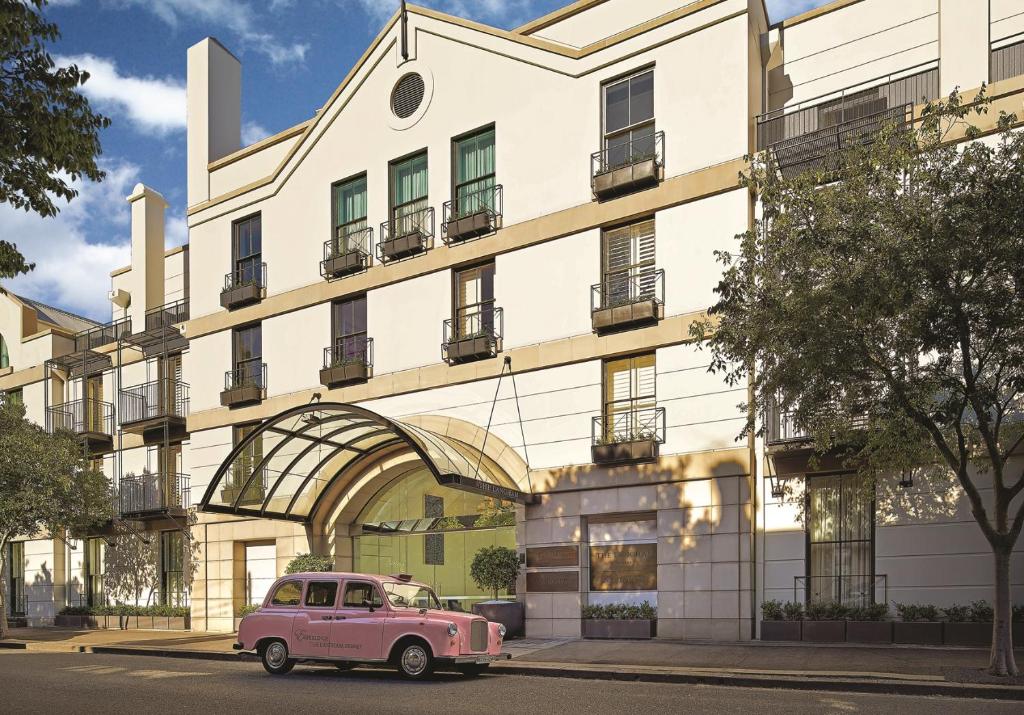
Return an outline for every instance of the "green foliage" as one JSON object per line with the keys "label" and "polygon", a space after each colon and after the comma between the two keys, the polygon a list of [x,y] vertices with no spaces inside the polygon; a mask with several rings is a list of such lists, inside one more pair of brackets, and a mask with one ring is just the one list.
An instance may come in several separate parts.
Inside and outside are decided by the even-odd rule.
{"label": "green foliage", "polygon": [[982,600],[978,600],[971,603],[970,608],[970,621],[978,623],[992,623],[994,619],[994,611],[992,607],[987,601]]}
{"label": "green foliage", "polygon": [[153,616],[158,617],[181,618],[190,616],[190,608],[164,605],[139,606],[125,605],[114,605],[110,606],[88,606],[66,607],[60,611],[58,615],[81,616]]}
{"label": "green foliage", "polygon": [[1024,604],[1018,604],[1012,606],[1012,623],[1024,623]]}
{"label": "green foliage", "polygon": [[260,608],[260,604],[244,604],[236,609],[236,617],[241,618],[253,613],[257,612]]}
{"label": "green foliage", "polygon": [[970,607],[957,604],[941,609],[945,616],[945,620],[952,623],[958,623],[970,621]]}
{"label": "green foliage", "polygon": [[883,603],[872,603],[872,604],[850,608],[847,617],[850,621],[885,621],[888,617],[889,613],[887,604]]}
{"label": "green foliage", "polygon": [[481,505],[480,510],[480,514],[474,523],[474,527],[481,528],[511,526],[515,526],[515,505],[510,502],[506,502],[494,499],[486,499]]}
{"label": "green foliage", "polygon": [[334,570],[334,559],[330,556],[307,553],[299,553],[290,561],[285,570],[285,574],[291,574],[309,572],[329,572]]}
{"label": "green foliage", "polygon": [[894,604],[898,617],[905,622],[916,622],[920,621],[931,622],[935,622],[939,621],[939,610],[936,606],[929,604],[910,604],[896,603]]}
{"label": "green foliage", "polygon": [[808,604],[805,611],[805,619],[811,621],[834,621],[846,619],[850,613],[850,609],[841,603],[832,601],[816,601]]}
{"label": "green foliage", "polygon": [[784,620],[793,621],[802,620],[804,615],[804,608],[802,603],[795,601],[790,601],[783,604],[783,610]]}
{"label": "green foliage", "polygon": [[475,555],[471,563],[470,572],[471,577],[478,587],[491,591],[494,599],[498,598],[499,591],[514,592],[520,568],[519,557],[515,550],[507,547],[499,546],[481,548]]}
{"label": "green foliage", "polygon": [[114,535],[104,550],[104,587],[109,596],[118,601],[131,602],[150,601],[159,588],[159,574],[157,566],[159,559],[159,538],[157,534],[139,532],[135,527],[123,522],[117,522],[114,528]]}
{"label": "green foliage", "polygon": [[5,583],[9,568],[6,562],[9,541],[17,535],[46,532],[54,535],[83,534],[111,518],[111,491],[108,479],[102,473],[91,470],[74,435],[63,430],[51,435],[41,427],[26,420],[24,406],[9,400],[0,405],[0,638],[6,637],[7,628],[6,609],[4,603]]}
{"label": "green foliage", "polygon": [[589,604],[582,608],[582,618],[589,620],[657,620],[657,610],[649,602],[645,601],[638,605],[630,604],[609,604],[605,605]]}
{"label": "green foliage", "polygon": [[[57,69],[45,46],[61,37],[57,26],[45,20],[40,12],[46,0],[0,0],[0,202],[48,217],[60,211],[54,199],[72,200],[79,193],[72,183],[84,178],[98,182],[105,176],[95,162],[101,152],[99,130],[110,125],[109,119],[93,112],[87,98],[77,90],[89,79],[88,73],[74,66]],[[26,262],[14,244],[0,239],[0,280],[30,271],[34,266]]]}
{"label": "green foliage", "polygon": [[779,621],[784,620],[784,614],[782,601],[776,600],[770,600],[762,603],[762,616],[763,620],[774,621]]}

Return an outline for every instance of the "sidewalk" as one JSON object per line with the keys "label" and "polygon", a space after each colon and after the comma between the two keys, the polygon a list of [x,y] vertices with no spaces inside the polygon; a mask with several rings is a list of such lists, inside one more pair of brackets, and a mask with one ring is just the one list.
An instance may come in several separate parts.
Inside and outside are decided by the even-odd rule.
{"label": "sidewalk", "polygon": [[[834,691],[940,695],[1024,700],[1024,677],[1008,682],[989,678],[980,672],[987,662],[986,649],[784,644],[754,642],[736,643],[696,643],[672,641],[600,641],[524,639],[507,642],[505,649],[514,659],[493,665],[494,672],[540,676],[686,683]],[[233,652],[234,634],[132,630],[77,631],[52,628],[12,629],[10,638],[0,642],[0,647],[36,651],[142,655],[221,660],[255,660],[254,655]],[[1024,651],[1017,660],[1024,665]]]}

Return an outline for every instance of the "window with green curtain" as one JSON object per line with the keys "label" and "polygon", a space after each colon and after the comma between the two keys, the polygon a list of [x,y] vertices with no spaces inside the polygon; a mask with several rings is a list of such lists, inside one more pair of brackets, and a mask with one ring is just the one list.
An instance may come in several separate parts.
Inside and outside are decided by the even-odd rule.
{"label": "window with green curtain", "polygon": [[485,210],[494,211],[495,161],[495,133],[493,127],[478,133],[457,140],[455,148],[455,216],[466,216]]}
{"label": "window with green curtain", "polygon": [[[366,228],[367,206],[367,181],[365,173],[364,175],[333,185],[333,213],[334,231],[333,238],[343,240],[348,236]],[[344,249],[349,250],[347,244]]]}
{"label": "window with green curtain", "polygon": [[[427,153],[423,152],[391,165],[391,186],[392,220],[399,221],[404,217],[420,212],[427,207],[428,183],[428,172]],[[400,231],[395,235],[401,235]]]}
{"label": "window with green curtain", "polygon": [[0,334],[0,369],[6,368],[10,366],[9,359],[9,355],[7,345],[2,334]]}
{"label": "window with green curtain", "polygon": [[874,539],[873,494],[870,481],[857,474],[813,476],[807,480],[807,530],[808,558],[807,571],[808,581],[806,594],[809,601],[838,601],[850,605],[866,605],[873,602],[874,582],[873,543]]}

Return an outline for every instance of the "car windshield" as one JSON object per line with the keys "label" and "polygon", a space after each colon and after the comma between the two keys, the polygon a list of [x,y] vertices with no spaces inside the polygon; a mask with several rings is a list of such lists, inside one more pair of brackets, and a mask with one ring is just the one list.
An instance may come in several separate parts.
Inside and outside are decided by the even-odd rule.
{"label": "car windshield", "polygon": [[426,587],[407,583],[385,582],[383,587],[392,606],[402,608],[429,609],[442,610],[439,600],[432,590]]}

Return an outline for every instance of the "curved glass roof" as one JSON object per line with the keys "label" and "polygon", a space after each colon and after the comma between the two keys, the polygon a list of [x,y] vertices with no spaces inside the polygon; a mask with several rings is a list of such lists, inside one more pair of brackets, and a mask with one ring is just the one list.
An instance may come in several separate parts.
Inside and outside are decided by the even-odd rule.
{"label": "curved glass roof", "polygon": [[221,464],[207,488],[199,507],[202,511],[307,522],[312,520],[329,488],[352,470],[370,466],[373,455],[388,449],[407,449],[415,452],[439,484],[505,500],[526,503],[532,496],[521,491],[515,481],[492,461],[464,443],[410,424],[390,419],[360,407],[339,403],[308,404],[286,411],[264,422],[246,436]]}

